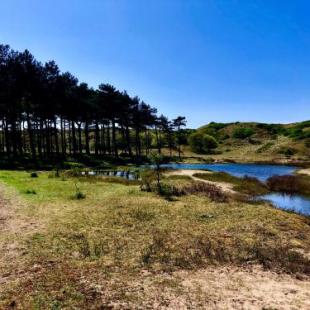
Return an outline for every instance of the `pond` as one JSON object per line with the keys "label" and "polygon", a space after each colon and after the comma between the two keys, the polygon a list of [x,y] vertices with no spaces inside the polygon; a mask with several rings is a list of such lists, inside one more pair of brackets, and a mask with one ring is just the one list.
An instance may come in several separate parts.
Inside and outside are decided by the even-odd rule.
{"label": "pond", "polygon": [[[171,163],[162,165],[163,168],[178,169],[209,170],[219,172],[225,172],[238,177],[242,177],[246,176],[254,177],[264,182],[270,177],[274,175],[290,175],[294,173],[297,168],[294,166],[274,165],[268,164],[240,164],[238,163],[202,164]],[[305,197],[298,195],[285,195],[278,193],[271,193],[266,195],[257,197],[259,199],[267,200],[274,204],[276,207],[287,210],[291,210],[306,215],[310,215],[310,198]],[[83,171],[81,175],[87,175],[94,176],[98,175],[124,178],[128,180],[136,180],[139,178],[139,174],[135,171],[115,170],[95,170],[93,171]]]}
{"label": "pond", "polygon": [[163,168],[178,169],[209,170],[219,172],[224,172],[228,173],[237,177],[242,177],[246,176],[254,177],[262,181],[266,181],[270,177],[274,175],[284,175],[293,174],[297,168],[294,166],[274,165],[268,164],[247,164],[231,163],[209,164],[192,164],[180,163],[182,164],[174,163],[164,164],[162,166]]}
{"label": "pond", "polygon": [[[254,177],[264,182],[270,177],[274,175],[292,175],[298,167],[292,166],[265,164],[248,164],[232,163],[210,164],[187,164],[183,163],[179,164],[175,163],[161,165],[165,168],[178,169],[208,170],[218,172],[224,172],[239,177],[249,176]],[[310,198],[304,197],[300,195],[287,195],[279,193],[271,193],[266,195],[257,197],[259,199],[269,200],[274,206],[285,210],[289,210],[306,215],[310,215]]]}
{"label": "pond", "polygon": [[279,208],[292,211],[306,215],[310,216],[310,198],[305,197],[298,195],[290,195],[278,193],[272,193],[261,196],[258,197],[258,198],[270,201],[272,204]]}
{"label": "pond", "polygon": [[120,177],[129,180],[137,180],[139,176],[138,175],[137,173],[133,171],[117,170],[113,170],[109,171],[105,170],[94,170],[92,171],[82,171],[81,174],[85,176],[100,176],[116,177]]}

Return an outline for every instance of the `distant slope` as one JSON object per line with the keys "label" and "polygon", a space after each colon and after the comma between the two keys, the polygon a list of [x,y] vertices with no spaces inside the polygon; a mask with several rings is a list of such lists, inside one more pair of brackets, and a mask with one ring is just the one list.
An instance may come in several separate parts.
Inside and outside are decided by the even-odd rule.
{"label": "distant slope", "polygon": [[220,157],[240,159],[245,158],[262,160],[279,159],[285,159],[310,160],[310,120],[302,122],[289,124],[272,124],[252,122],[218,123],[212,122],[197,129],[197,131],[211,135],[217,139],[219,146],[212,157]]}

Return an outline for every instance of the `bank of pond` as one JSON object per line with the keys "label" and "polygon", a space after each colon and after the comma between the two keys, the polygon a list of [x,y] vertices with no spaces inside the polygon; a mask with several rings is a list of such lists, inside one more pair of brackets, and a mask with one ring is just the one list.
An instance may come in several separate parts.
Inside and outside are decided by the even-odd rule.
{"label": "bank of pond", "polygon": [[[295,166],[264,164],[250,164],[228,163],[202,164],[174,163],[160,165],[165,169],[200,170],[204,170],[216,172],[223,172],[242,179],[244,176],[255,178],[264,183],[271,177],[276,175],[281,176],[294,175],[297,169]],[[267,194],[258,196],[255,198],[269,201],[276,207],[286,210],[292,211],[309,216],[310,214],[310,198],[305,196],[293,193],[291,194],[276,192],[272,192]],[[112,176],[124,178],[128,180],[137,180],[139,177],[139,171],[135,170],[95,170],[91,171],[86,171],[82,172],[83,175],[96,176],[100,175],[105,176]]]}

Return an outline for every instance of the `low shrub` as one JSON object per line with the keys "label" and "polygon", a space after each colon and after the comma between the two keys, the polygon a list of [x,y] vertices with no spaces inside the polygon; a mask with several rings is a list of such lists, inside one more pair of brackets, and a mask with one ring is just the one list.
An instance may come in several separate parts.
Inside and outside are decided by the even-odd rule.
{"label": "low shrub", "polygon": [[296,154],[297,152],[297,150],[291,147],[281,147],[278,151],[279,154],[282,154],[286,156],[291,156]]}
{"label": "low shrub", "polygon": [[84,167],[84,165],[78,162],[75,162],[67,161],[63,163],[63,167],[66,169],[69,169],[80,168],[80,169]]}
{"label": "low shrub", "polygon": [[141,185],[140,187],[142,191],[146,191],[148,192],[152,191],[152,183],[156,181],[157,177],[155,171],[151,169],[149,169],[141,172]]}
{"label": "low shrub", "polygon": [[82,169],[78,167],[75,167],[75,168],[68,170],[65,172],[65,175],[71,177],[78,177],[82,175]]}
{"label": "low shrub", "polygon": [[36,195],[37,194],[35,190],[31,189],[28,189],[24,192],[27,194],[31,194]]}
{"label": "low shrub", "polygon": [[301,176],[287,175],[285,175],[279,176],[276,175],[269,178],[266,183],[268,187],[271,191],[275,191],[284,193],[289,194],[310,194],[310,183],[309,178]]}
{"label": "low shrub", "polygon": [[256,150],[256,153],[262,153],[267,151],[275,144],[271,142],[269,142],[265,144],[260,147]]}
{"label": "low shrub", "polygon": [[138,180],[130,180],[125,178],[119,177],[102,177],[98,176],[100,177],[90,177],[86,178],[88,179],[92,178],[96,180],[100,180],[106,183],[113,183],[125,185],[138,185],[142,183]]}
{"label": "low shrub", "polygon": [[180,189],[179,194],[201,194],[206,196],[213,201],[220,202],[227,202],[228,200],[228,196],[218,187],[216,185],[210,184],[203,182],[195,182],[193,183],[185,186]]}
{"label": "low shrub", "polygon": [[75,185],[76,191],[74,195],[73,194],[72,199],[81,200],[81,199],[85,199],[86,197],[86,195],[81,191],[77,185],[76,183]]}
{"label": "low shrub", "polygon": [[72,197],[72,199],[81,200],[81,199],[85,199],[86,197],[86,196],[83,192],[79,191],[77,191]]}
{"label": "low shrub", "polygon": [[37,178],[38,176],[37,172],[31,172],[30,177],[33,178]]}
{"label": "low shrub", "polygon": [[245,139],[250,137],[255,133],[253,129],[251,128],[236,128],[235,130],[234,128],[233,134],[233,138],[240,139]]}
{"label": "low shrub", "polygon": [[244,194],[250,195],[251,196],[260,195],[264,194],[268,192],[268,189],[266,185],[258,180],[258,179],[254,177],[244,176],[245,177],[241,178],[239,182],[234,186],[234,190],[238,191]]}

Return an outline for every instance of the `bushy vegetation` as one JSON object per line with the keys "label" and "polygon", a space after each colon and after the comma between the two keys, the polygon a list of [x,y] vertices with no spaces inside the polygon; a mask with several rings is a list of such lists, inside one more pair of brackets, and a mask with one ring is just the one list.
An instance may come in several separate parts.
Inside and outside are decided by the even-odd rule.
{"label": "bushy vegetation", "polygon": [[310,197],[310,177],[306,176],[298,175],[283,175],[281,176],[274,176],[270,177],[267,181],[267,185],[270,191],[281,192],[281,193],[292,194],[300,194],[309,195]]}
{"label": "bushy vegetation", "polygon": [[194,133],[189,136],[189,144],[191,148],[192,151],[198,153],[209,153],[218,146],[218,144],[214,137],[211,136],[198,131]]}
{"label": "bushy vegetation", "polygon": [[282,154],[286,156],[291,156],[297,153],[297,150],[291,147],[281,147],[278,151],[279,154]]}
{"label": "bushy vegetation", "polygon": [[234,129],[233,133],[233,137],[237,139],[245,139],[250,137],[255,133],[253,129],[252,128],[242,127],[240,128],[238,128]]}

